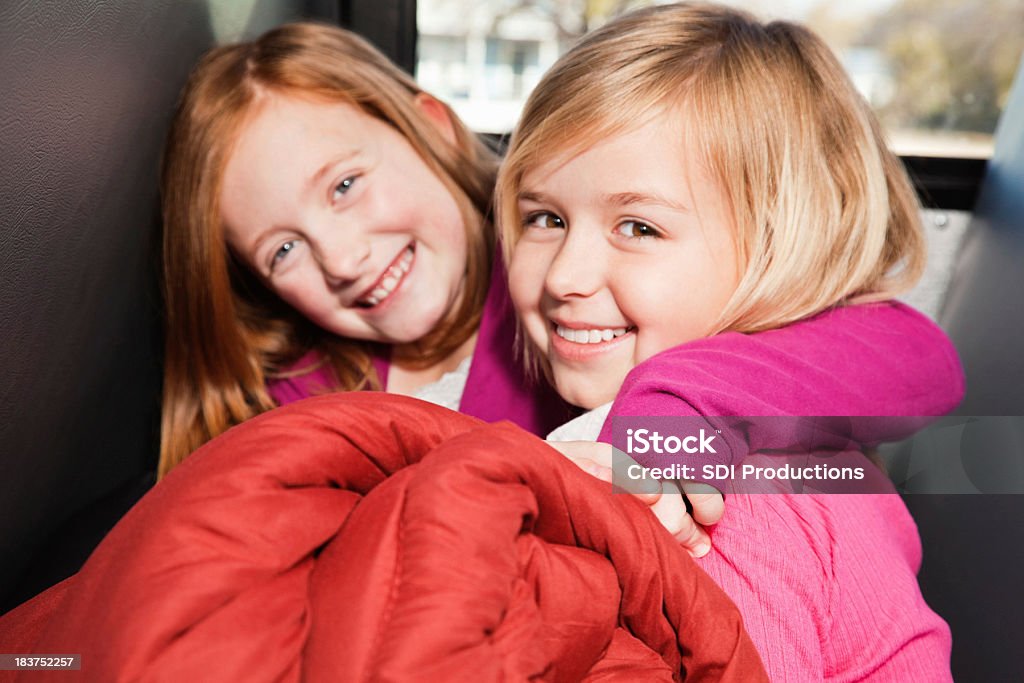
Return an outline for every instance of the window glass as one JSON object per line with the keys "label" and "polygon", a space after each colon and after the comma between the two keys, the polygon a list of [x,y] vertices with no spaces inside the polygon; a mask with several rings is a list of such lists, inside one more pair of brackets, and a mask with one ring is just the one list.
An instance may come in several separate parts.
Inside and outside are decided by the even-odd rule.
{"label": "window glass", "polygon": [[[803,22],[818,32],[836,51],[860,91],[875,106],[897,153],[931,156],[985,157],[991,154],[991,138],[1024,49],[1024,0],[808,0],[735,0],[725,3],[744,8],[765,19],[789,19]],[[449,102],[475,131],[497,133],[510,131],[526,97],[546,69],[579,36],[621,12],[650,3],[607,0],[418,0],[419,60],[416,75],[423,87]]]}

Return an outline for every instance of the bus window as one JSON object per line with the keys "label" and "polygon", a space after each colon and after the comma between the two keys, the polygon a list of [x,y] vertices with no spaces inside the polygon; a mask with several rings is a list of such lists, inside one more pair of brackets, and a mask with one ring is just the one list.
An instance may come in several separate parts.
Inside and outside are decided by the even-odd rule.
{"label": "bus window", "polygon": [[[841,58],[856,86],[875,108],[886,127],[894,150],[902,156],[982,159],[991,156],[993,131],[1005,103],[1024,45],[1024,3],[1019,0],[993,0],[983,3],[966,3],[961,0],[864,0],[855,4],[833,0],[733,0],[727,3],[763,17],[795,20],[807,24],[825,38]],[[479,3],[468,0],[419,0],[417,12],[419,37],[417,76],[423,87],[447,100],[475,131],[506,134],[513,126],[523,102],[538,78],[576,38],[626,10],[653,3],[649,0],[576,0],[500,2]]]}

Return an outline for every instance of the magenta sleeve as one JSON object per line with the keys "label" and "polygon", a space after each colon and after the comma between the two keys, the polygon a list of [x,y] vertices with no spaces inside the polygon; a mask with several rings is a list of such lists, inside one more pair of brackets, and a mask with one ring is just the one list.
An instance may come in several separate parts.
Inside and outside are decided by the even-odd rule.
{"label": "magenta sleeve", "polygon": [[[636,366],[627,376],[598,439],[610,443],[614,416],[696,415],[887,416],[937,416],[951,411],[964,394],[964,375],[956,351],[942,330],[919,312],[898,302],[838,308],[776,330],[752,334],[728,332],[669,349]],[[902,421],[896,427],[867,422],[855,436],[864,444],[903,437],[922,425],[918,422]],[[884,426],[888,432],[876,433]]]}

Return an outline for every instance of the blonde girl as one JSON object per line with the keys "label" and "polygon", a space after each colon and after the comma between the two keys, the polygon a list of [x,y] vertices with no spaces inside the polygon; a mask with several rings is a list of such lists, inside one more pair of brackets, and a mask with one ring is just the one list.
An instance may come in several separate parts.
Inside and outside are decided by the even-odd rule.
{"label": "blonde girl", "polygon": [[[942,332],[917,312],[889,300],[912,284],[921,272],[924,254],[915,195],[898,159],[888,151],[876,119],[822,41],[805,28],[785,22],[762,23],[744,13],[709,4],[675,4],[633,12],[589,35],[554,66],[530,97],[498,179],[496,207],[509,260],[510,289],[529,347],[566,401],[591,410],[614,399],[610,415],[933,415],[949,411],[963,394],[962,375],[954,351]],[[737,603],[773,680],[948,680],[949,631],[923,602],[915,580],[921,550],[912,522],[898,496],[730,495],[724,517],[711,533],[715,549],[700,562]],[[612,437],[606,420],[601,439]]]}

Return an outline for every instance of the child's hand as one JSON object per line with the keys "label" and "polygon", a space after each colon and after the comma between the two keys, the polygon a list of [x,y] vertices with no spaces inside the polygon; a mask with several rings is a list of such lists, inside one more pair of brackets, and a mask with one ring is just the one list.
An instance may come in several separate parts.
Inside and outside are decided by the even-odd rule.
{"label": "child's hand", "polygon": [[724,514],[724,495],[711,485],[700,482],[688,480],[680,480],[678,483],[692,508],[692,515],[698,524],[705,526],[710,526],[716,524]]}
{"label": "child's hand", "polygon": [[[661,492],[646,492],[633,494],[650,507],[663,526],[695,557],[701,557],[711,550],[710,537],[701,525],[711,525],[718,522],[724,511],[724,498],[712,487],[700,483],[663,481]],[[612,483],[612,445],[599,442],[581,441],[547,442],[589,474],[607,482]],[[681,486],[693,509],[692,516],[687,511],[685,501],[677,486]]]}

